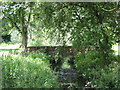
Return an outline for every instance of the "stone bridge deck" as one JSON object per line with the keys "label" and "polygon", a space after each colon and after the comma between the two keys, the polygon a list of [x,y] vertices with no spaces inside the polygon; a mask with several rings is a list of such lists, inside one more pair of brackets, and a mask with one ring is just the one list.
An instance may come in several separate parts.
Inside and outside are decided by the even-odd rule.
{"label": "stone bridge deck", "polygon": [[28,51],[31,51],[29,52],[40,50],[49,55],[55,55],[57,50],[64,49],[66,54],[69,55],[73,55],[73,51],[72,46],[65,46],[67,47],[59,46],[30,46],[32,47],[28,47]]}
{"label": "stone bridge deck", "polygon": [[[49,55],[55,55],[57,50],[63,50],[63,54],[66,54],[68,56],[74,56],[76,53],[81,52],[80,50],[76,51],[74,51],[72,46],[30,46],[29,48],[28,46],[28,51],[31,51],[29,52],[40,50]],[[85,52],[86,51],[87,51],[91,49],[91,50],[95,50],[100,48],[98,47],[95,47],[91,48],[86,48]],[[65,51],[65,52],[64,53],[64,51]]]}

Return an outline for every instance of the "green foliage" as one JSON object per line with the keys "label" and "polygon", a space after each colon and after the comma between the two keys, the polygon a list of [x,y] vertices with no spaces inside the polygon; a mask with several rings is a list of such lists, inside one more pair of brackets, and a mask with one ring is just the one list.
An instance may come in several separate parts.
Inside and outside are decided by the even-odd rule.
{"label": "green foliage", "polygon": [[[30,46],[42,46],[43,45],[40,38],[40,40],[39,40],[37,39],[28,43]],[[39,41],[39,42],[38,43],[38,41]]]}
{"label": "green foliage", "polygon": [[[49,64],[45,62],[44,56],[40,55],[39,58],[37,58],[33,57],[35,54],[33,56],[31,55],[33,54],[29,55],[25,57],[24,57],[20,55],[11,55],[5,56],[1,58],[2,62],[2,70],[3,82],[2,84],[3,88],[52,88],[59,87],[59,85],[56,81],[56,77],[54,75],[52,71],[51,73],[49,66],[48,66]],[[35,56],[37,57],[37,55]]]}
{"label": "green foliage", "polygon": [[41,53],[43,51],[37,51],[35,52],[27,53],[27,57],[30,58],[31,58],[38,61],[43,61],[45,63],[49,64],[49,60],[46,58],[48,58],[45,54]]}
{"label": "green foliage", "polygon": [[[101,55],[98,51],[90,51],[86,53],[84,54],[86,55],[81,54],[77,55],[75,59],[76,68],[79,76],[83,78],[85,81],[82,83],[85,83],[85,85],[87,85],[91,84],[93,86],[91,87],[98,88],[120,88],[120,82],[119,84],[120,80],[119,78],[120,70],[120,62],[119,57],[112,55],[111,56],[109,59],[109,63],[111,64],[108,64],[108,65],[104,63],[104,60],[102,60]],[[87,81],[88,81],[87,83],[84,82]]]}
{"label": "green foliage", "polygon": [[99,54],[99,52],[97,51],[90,51],[86,53],[85,52],[85,56],[84,54],[80,54],[76,55],[75,60],[77,70],[78,68],[78,72],[84,73],[83,72],[88,70],[92,68],[96,68],[95,67],[100,65],[101,61]]}
{"label": "green foliage", "polygon": [[[27,47],[28,33],[29,32],[28,28],[30,24],[33,19],[34,7],[35,3],[33,2],[2,2],[1,5],[0,5],[3,16],[2,19],[2,26],[4,27],[0,28],[3,30],[4,33],[7,29],[7,31],[13,30],[17,30],[21,35],[22,39],[22,45],[23,51],[27,51]],[[7,25],[4,24],[7,22]]]}
{"label": "green foliage", "polygon": [[91,69],[91,73],[90,71],[88,75],[91,76],[92,80],[90,82],[92,83],[94,88],[120,88],[120,63],[116,62],[111,63],[110,65],[103,68]]}
{"label": "green foliage", "polygon": [[[116,33],[120,32],[118,30],[119,25],[116,22],[117,18],[115,16],[116,12],[119,8],[118,5],[119,7],[118,3],[107,3],[107,6],[106,3],[72,3],[68,2],[66,3],[46,3],[40,4],[45,7],[44,8],[42,11],[46,18],[43,18],[44,27],[48,29],[48,35],[51,35],[52,39],[54,39],[58,41],[58,43],[62,43],[62,45],[65,45],[69,40],[71,44],[72,42],[73,48],[76,50],[80,50],[83,54],[86,48],[91,48],[91,45],[93,48],[98,47],[99,47],[100,58],[106,62],[107,64],[109,61],[110,56],[111,58],[111,48],[113,44],[115,44],[118,37],[118,36]],[[109,10],[113,8],[116,8],[112,10]],[[110,7],[107,7],[108,6]],[[51,28],[53,29],[50,29]]]}
{"label": "green foliage", "polygon": [[[99,46],[102,48],[103,45],[106,45],[107,48],[101,49],[101,51],[105,51],[110,48],[112,44],[117,42],[119,37],[119,26],[116,22],[117,17],[114,17],[116,13],[116,12],[119,8],[118,5],[119,4],[114,2],[110,3],[85,3],[81,2],[81,3],[61,2],[56,3],[52,2],[48,3],[48,2],[41,3],[27,2],[29,3],[21,2],[5,2],[0,4],[2,8],[1,10],[4,14],[2,18],[3,26],[5,32],[6,28],[8,30],[14,27],[16,27],[20,33],[22,29],[22,26],[27,26],[27,31],[25,32],[38,31],[38,35],[36,35],[37,39],[35,37],[34,43],[31,44],[37,45],[41,45],[42,44],[40,39],[41,39],[43,33],[40,32],[44,30],[47,34],[46,37],[49,36],[56,41],[57,39],[57,44],[61,44],[64,45],[69,42],[70,43],[72,43],[75,48],[83,50],[87,47],[92,46]],[[22,23],[26,25],[22,25],[21,26],[22,19],[23,17],[25,21]],[[112,10],[109,10],[113,8],[116,8]],[[103,52],[104,55],[107,52]],[[5,25],[7,21],[7,26]],[[31,19],[28,17],[31,16]]]}
{"label": "green foliage", "polygon": [[[115,39],[117,36],[115,32],[119,32],[118,31],[117,29],[118,25],[116,22],[116,17],[113,17],[113,15],[115,15],[116,10],[120,8],[118,7],[118,3],[107,3],[107,6],[106,3],[76,3],[66,2],[64,3],[42,3],[40,7],[44,7],[42,10],[42,14],[43,14],[45,18],[42,17],[42,20],[41,20],[44,24],[45,27],[48,28],[51,34],[51,37],[57,37],[54,39],[56,39],[60,42],[66,41],[71,39],[79,44],[78,46],[80,46],[84,44],[86,45],[87,44],[97,45],[99,40],[101,41],[105,39],[103,32],[107,33],[108,37],[113,38]],[[66,34],[70,33],[70,37]],[[109,10],[113,8],[116,8],[113,10]],[[111,35],[113,35],[116,37],[111,37]],[[108,6],[110,7],[105,7]],[[52,28],[54,29],[49,29]],[[114,26],[113,24],[114,22]],[[40,18],[40,15],[39,16]]]}

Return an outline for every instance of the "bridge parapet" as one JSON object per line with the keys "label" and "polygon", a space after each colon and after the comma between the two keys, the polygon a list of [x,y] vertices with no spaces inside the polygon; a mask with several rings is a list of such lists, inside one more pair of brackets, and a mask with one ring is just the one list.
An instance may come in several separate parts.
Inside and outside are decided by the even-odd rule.
{"label": "bridge parapet", "polygon": [[59,46],[30,46],[32,47],[28,47],[28,51],[30,52],[40,50],[45,53],[49,55],[55,55],[57,50],[59,50],[63,48],[64,48],[65,52],[64,55],[65,53],[70,56],[74,54],[73,53],[72,46],[65,46],[67,47]]}

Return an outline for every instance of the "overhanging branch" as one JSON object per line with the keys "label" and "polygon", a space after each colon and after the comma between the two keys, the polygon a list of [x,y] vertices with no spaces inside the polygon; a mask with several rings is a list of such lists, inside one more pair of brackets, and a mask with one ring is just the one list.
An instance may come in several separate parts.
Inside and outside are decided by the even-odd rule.
{"label": "overhanging branch", "polygon": [[30,10],[28,17],[27,24],[26,28],[28,28],[30,22],[31,16],[31,7]]}
{"label": "overhanging branch", "polygon": [[14,25],[18,30],[21,34],[22,33],[16,22],[14,22],[8,15],[7,18],[11,21],[12,25],[13,23]]}

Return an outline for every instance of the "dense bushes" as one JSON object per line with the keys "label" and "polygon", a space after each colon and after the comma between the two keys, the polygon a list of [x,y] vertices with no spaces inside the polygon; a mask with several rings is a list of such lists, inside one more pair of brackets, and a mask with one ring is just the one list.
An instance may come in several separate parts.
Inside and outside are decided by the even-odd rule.
{"label": "dense bushes", "polygon": [[[50,71],[49,64],[47,62],[47,58],[46,60],[44,56],[42,56],[42,55],[38,57],[38,56],[34,54],[35,55],[29,54],[31,55],[29,55],[25,57],[18,55],[20,56],[16,55],[11,55],[5,56],[1,58],[2,60],[2,74],[3,78],[2,87],[5,88],[10,88],[8,87],[13,88],[11,87],[18,88],[52,88],[59,87],[59,85],[56,80],[56,78],[53,73],[53,72]],[[33,57],[34,56],[34,59]]]}
{"label": "dense bushes", "polygon": [[119,58],[116,58],[113,54],[109,59],[110,64],[109,65],[105,65],[104,60],[101,59],[99,53],[100,52],[94,51],[90,51],[86,53],[85,54],[85,55],[80,54],[76,56],[75,62],[76,64],[76,68],[78,72],[79,76],[80,77],[84,80],[84,82],[83,80],[84,85],[89,86],[96,88],[120,88],[120,65]]}
{"label": "dense bushes", "polygon": [[91,75],[92,80],[90,81],[93,85],[94,88],[120,88],[120,63],[114,62],[110,64],[110,65],[103,68],[95,69],[91,69],[91,72],[89,72],[90,77]]}
{"label": "dense bushes", "polygon": [[[81,54],[76,55],[75,60],[76,66],[78,70],[77,71],[81,72],[81,73],[92,68],[95,68],[97,64],[97,67],[101,62],[101,61],[98,54],[100,52],[95,51],[95,52],[90,51],[85,54],[85,55],[81,53]],[[99,64],[98,65],[98,63],[99,63]]]}
{"label": "dense bushes", "polygon": [[[3,79],[2,84],[3,88],[55,88],[59,87],[59,83],[56,81],[56,77],[54,74],[54,72],[50,70],[49,65],[50,67],[49,61],[47,56],[42,53],[38,52],[39,53],[26,53],[24,56],[24,57],[21,55],[10,55],[2,57],[1,56],[2,64],[2,75]],[[84,54],[78,54],[75,58],[75,63],[77,72],[79,76],[78,78],[78,82],[82,83],[85,86],[89,86],[89,85],[94,88],[120,88],[120,57],[117,57],[113,55],[112,54],[110,58],[109,56],[110,65],[106,65],[102,62],[105,60],[102,60],[98,51],[90,51]],[[76,87],[80,87],[80,85],[76,85]],[[82,78],[83,80],[83,81],[79,79]]]}

